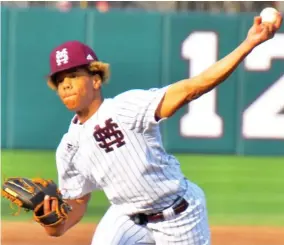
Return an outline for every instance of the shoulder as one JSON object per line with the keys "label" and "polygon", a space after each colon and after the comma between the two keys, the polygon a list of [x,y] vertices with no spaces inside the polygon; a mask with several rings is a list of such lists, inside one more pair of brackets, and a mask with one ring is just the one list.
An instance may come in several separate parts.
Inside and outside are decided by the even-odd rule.
{"label": "shoulder", "polygon": [[150,95],[156,93],[154,92],[161,90],[158,88],[152,88],[148,89],[135,89],[129,90],[119,94],[113,98],[115,99],[113,100],[118,101],[129,100],[134,98],[135,99],[143,98],[145,96]]}
{"label": "shoulder", "polygon": [[131,89],[133,90],[129,90],[121,93],[114,97],[115,100],[119,100],[125,98],[127,98],[129,96],[133,96],[145,93],[146,90],[140,89]]}
{"label": "shoulder", "polygon": [[75,114],[70,121],[68,130],[67,134],[71,135],[76,134],[78,134],[79,130],[81,126],[77,115]]}
{"label": "shoulder", "polygon": [[134,104],[141,104],[141,105],[150,103],[158,97],[159,98],[164,95],[167,90],[169,86],[169,85],[161,88],[139,89],[137,89],[129,90],[118,95],[112,99],[118,104],[123,104],[127,103]]}
{"label": "shoulder", "polygon": [[76,115],[74,115],[70,122],[68,129],[69,130],[65,133],[63,135],[57,148],[57,152],[65,151],[66,149],[70,150],[70,148],[75,148],[78,146],[79,142],[79,133],[78,129],[79,127],[78,120]]}

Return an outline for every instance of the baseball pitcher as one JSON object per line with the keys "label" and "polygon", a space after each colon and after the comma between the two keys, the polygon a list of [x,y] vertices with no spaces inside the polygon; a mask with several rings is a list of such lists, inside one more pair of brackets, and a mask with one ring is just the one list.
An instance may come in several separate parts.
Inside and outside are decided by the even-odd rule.
{"label": "baseball pitcher", "polygon": [[[55,90],[64,105],[75,114],[66,133],[63,137],[56,151],[59,189],[67,208],[59,220],[54,217],[54,222],[45,223],[39,218],[35,219],[42,224],[49,236],[60,236],[81,220],[85,213],[93,191],[100,189],[104,191],[111,205],[99,223],[92,240],[92,245],[132,245],[137,244],[211,245],[204,192],[184,176],[176,158],[168,154],[163,147],[159,126],[162,121],[172,116],[181,107],[211,90],[223,82],[255,47],[272,38],[281,25],[282,17],[278,14],[276,24],[262,23],[261,18],[256,16],[246,38],[235,50],[197,76],[179,81],[163,88],[144,90],[130,90],[111,98],[104,98],[101,89],[109,77],[109,64],[100,61],[93,50],[86,45],[77,41],[66,42],[55,48],[50,54],[50,66],[51,70],[47,84]],[[58,199],[45,194],[40,215],[58,214]]]}

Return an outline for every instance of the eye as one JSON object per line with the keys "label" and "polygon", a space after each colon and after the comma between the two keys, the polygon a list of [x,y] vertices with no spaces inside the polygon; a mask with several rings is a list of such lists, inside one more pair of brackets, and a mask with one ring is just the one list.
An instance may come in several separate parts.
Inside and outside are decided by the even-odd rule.
{"label": "eye", "polygon": [[69,76],[69,78],[76,78],[77,76],[77,74],[75,73],[71,73]]}
{"label": "eye", "polygon": [[64,78],[63,76],[55,76],[53,79],[55,85],[58,86],[59,84],[63,82]]}

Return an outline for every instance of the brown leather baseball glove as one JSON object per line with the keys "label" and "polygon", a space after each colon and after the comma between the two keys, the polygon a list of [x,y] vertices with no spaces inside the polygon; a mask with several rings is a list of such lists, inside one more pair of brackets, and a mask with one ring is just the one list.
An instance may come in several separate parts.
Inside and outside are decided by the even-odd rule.
{"label": "brown leather baseball glove", "polygon": [[[56,184],[51,180],[46,180],[41,178],[37,178],[31,179],[19,177],[15,177],[13,178],[9,178],[5,180],[2,186],[2,196],[10,200],[10,201],[26,211],[32,210],[34,214],[33,216],[34,220],[44,226],[53,226],[68,218],[68,214],[71,210],[71,206],[66,203],[62,198],[62,196]],[[58,199],[58,205],[55,211],[51,211],[51,212],[45,215],[43,209],[44,203],[44,199],[45,195],[49,195],[53,199]]]}

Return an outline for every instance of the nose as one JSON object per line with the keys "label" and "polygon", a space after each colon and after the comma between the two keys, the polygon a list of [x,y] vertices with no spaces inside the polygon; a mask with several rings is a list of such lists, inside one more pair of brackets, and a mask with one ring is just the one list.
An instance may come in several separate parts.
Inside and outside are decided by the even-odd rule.
{"label": "nose", "polygon": [[71,89],[72,85],[71,84],[71,79],[67,78],[64,78],[63,84],[63,88],[64,90]]}

